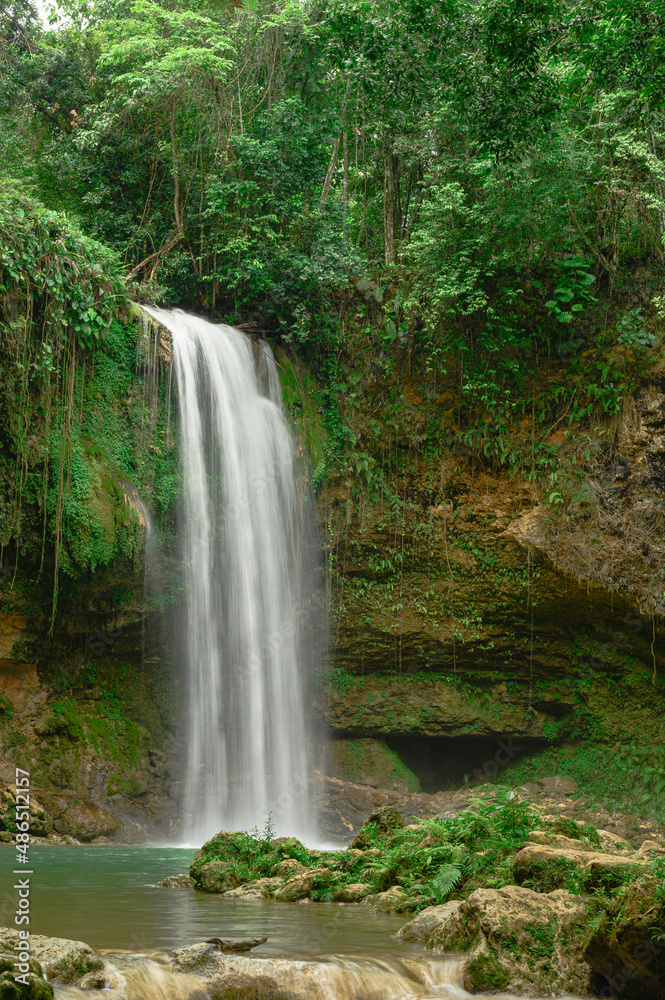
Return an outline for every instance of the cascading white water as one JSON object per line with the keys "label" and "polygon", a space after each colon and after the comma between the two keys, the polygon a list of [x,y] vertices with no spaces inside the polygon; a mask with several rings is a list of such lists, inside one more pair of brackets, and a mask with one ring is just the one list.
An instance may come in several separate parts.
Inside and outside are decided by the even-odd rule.
{"label": "cascading white water", "polygon": [[270,812],[276,831],[311,839],[317,834],[310,790],[312,763],[307,717],[308,638],[318,605],[306,494],[296,466],[291,436],[284,416],[278,372],[268,344],[258,343],[258,360],[251,340],[235,329],[175,311],[143,308],[172,334],[180,420],[180,445],[183,485],[182,570],[187,610],[184,647],[189,673],[189,746],[187,772],[186,836],[198,843],[222,829],[262,828]]}

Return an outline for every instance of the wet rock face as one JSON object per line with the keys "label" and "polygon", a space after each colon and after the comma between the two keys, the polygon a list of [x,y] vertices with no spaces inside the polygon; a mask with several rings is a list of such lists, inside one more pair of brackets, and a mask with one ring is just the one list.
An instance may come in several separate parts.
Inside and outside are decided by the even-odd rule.
{"label": "wet rock face", "polygon": [[[436,461],[404,451],[400,472],[386,472],[384,444],[367,432],[367,414],[358,414],[363,446],[384,472],[395,495],[392,507],[343,472],[325,490],[322,521],[331,527],[336,555],[334,653],[329,689],[320,709],[337,738],[386,740],[430,792],[447,785],[429,786],[394,740],[528,739],[545,741],[548,734],[579,712],[580,696],[596,722],[614,737],[621,722],[601,704],[610,675],[629,692],[634,687],[627,659],[652,670],[650,610],[665,615],[665,525],[665,370],[648,375],[623,410],[612,446],[602,444],[598,462],[579,460],[572,477],[596,482],[594,504],[563,510],[542,503],[538,490],[484,463],[446,454]],[[631,714],[641,715],[656,737],[663,696],[653,705],[629,694]],[[340,770],[336,776],[360,783],[365,777]],[[663,648],[657,621],[655,651],[658,661]],[[634,733],[644,733],[644,726],[636,721]]]}
{"label": "wet rock face", "polygon": [[414,792],[420,790],[418,778],[404,763],[394,749],[388,747],[384,740],[363,737],[355,739],[334,740],[329,749],[329,773],[344,780],[368,785],[375,788],[391,789],[404,793]]}
{"label": "wet rock face", "polygon": [[617,436],[617,450],[633,491],[639,489],[646,494],[665,494],[665,377],[656,376],[639,387],[634,397],[624,409]]}
{"label": "wet rock face", "polygon": [[62,791],[63,792],[43,793],[44,810],[51,815],[54,829],[59,833],[73,837],[77,840],[86,842],[114,836],[120,828],[120,821],[110,812],[89,799],[79,797],[72,792]]}
{"label": "wet rock face", "polygon": [[[33,836],[46,837],[53,831],[53,821],[51,817],[37,794],[31,792],[30,799],[29,833]],[[13,808],[16,801],[17,785],[11,784],[0,789],[0,829],[10,831],[14,829],[14,824],[13,820],[14,812]]]}
{"label": "wet rock face", "polygon": [[[56,636],[48,636],[48,608],[51,598],[33,590],[30,607],[23,607],[21,585],[14,594],[6,590],[13,577],[0,573],[0,603],[13,609],[0,612],[0,783],[12,783],[16,764],[29,759],[33,790],[73,792],[80,800],[90,800],[128,822],[112,831],[110,822],[98,823],[98,836],[133,843],[146,839],[131,821],[136,817],[153,837],[177,832],[179,777],[177,723],[180,682],[173,667],[173,651],[167,640],[173,629],[169,611],[154,618],[149,629],[142,619],[144,573],[136,564],[134,575],[108,567],[60,596]],[[121,610],[112,595],[120,589],[131,595]],[[66,834],[90,840],[84,831],[68,830]],[[33,830],[33,836],[45,836],[49,831]]]}

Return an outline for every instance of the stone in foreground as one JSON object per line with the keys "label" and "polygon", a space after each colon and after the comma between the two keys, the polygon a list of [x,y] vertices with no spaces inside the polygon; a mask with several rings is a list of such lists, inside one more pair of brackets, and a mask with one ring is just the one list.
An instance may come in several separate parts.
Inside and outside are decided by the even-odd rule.
{"label": "stone in foreground", "polygon": [[[41,966],[48,979],[66,985],[78,984],[79,980],[87,973],[101,969],[105,966],[102,957],[88,945],[83,942],[31,934],[30,939],[30,950],[33,957]],[[2,927],[0,931],[0,945],[4,950],[13,951],[18,940],[18,930]]]}
{"label": "stone in foreground", "polygon": [[582,956],[588,937],[589,911],[584,902],[562,890],[543,895],[520,886],[509,886],[501,889],[477,889],[434,929],[427,940],[427,946],[437,952],[464,952],[464,986],[470,992],[512,991],[538,995],[550,995],[567,992],[585,994],[591,970]]}
{"label": "stone in foreground", "polygon": [[17,982],[15,978],[16,971],[15,967],[16,953],[0,952],[0,997],[4,1000],[53,1000],[54,992],[53,987],[44,980],[41,965],[32,958],[28,963],[30,971],[26,975],[27,983]]}
{"label": "stone in foreground", "polygon": [[170,955],[174,970],[178,972],[189,973],[209,974],[215,970],[226,954],[242,954],[266,942],[266,937],[227,939],[214,937],[187,947],[174,950]]}
{"label": "stone in foreground", "polygon": [[584,956],[594,971],[603,977],[614,994],[626,1000],[658,1000],[662,997],[665,980],[665,903],[663,899],[662,887],[657,876],[650,875],[627,887],[619,898],[614,899],[590,938]]}

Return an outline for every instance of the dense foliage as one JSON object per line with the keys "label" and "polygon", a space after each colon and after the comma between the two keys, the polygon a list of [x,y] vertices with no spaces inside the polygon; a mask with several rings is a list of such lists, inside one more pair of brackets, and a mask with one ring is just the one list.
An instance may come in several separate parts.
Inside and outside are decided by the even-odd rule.
{"label": "dense foliage", "polygon": [[[472,367],[477,350],[494,357],[485,383],[518,383],[528,357],[540,349],[571,356],[587,343],[598,290],[613,293],[636,266],[648,262],[661,274],[665,225],[664,24],[657,0],[600,0],[580,6],[553,0],[452,1],[437,3],[347,0],[220,7],[203,1],[69,3],[55,29],[45,30],[17,0],[2,15],[5,52],[0,77],[0,146],[3,170],[35,185],[48,206],[66,209],[123,256],[136,273],[162,285],[170,302],[194,304],[238,318],[254,312],[284,336],[320,341],[340,334],[339,300],[350,277],[376,301],[382,346],[429,342],[432,350],[462,349]],[[661,283],[656,277],[645,302],[655,299]],[[638,321],[632,339],[649,336]],[[483,394],[475,373],[469,390]]]}
{"label": "dense foliage", "polygon": [[[163,453],[165,414],[157,402],[155,378],[137,380],[137,369],[151,377],[155,353],[151,341],[137,345],[136,318],[132,318],[121,265],[115,253],[85,235],[65,216],[46,209],[33,198],[4,182],[0,188],[0,374],[3,388],[0,416],[0,548],[12,544],[16,561],[26,561],[35,582],[43,580],[52,591],[52,609],[55,614],[60,571],[77,578],[119,558],[129,559],[142,551],[145,517],[136,489],[151,500],[156,515],[165,513],[173,499],[174,458]],[[159,425],[160,448],[154,440]]]}
{"label": "dense foliage", "polygon": [[[639,879],[650,880],[663,869],[659,858],[646,868],[639,864],[609,871],[606,878],[585,872],[561,857],[548,866],[535,867],[526,878],[516,877],[515,857],[534,833],[544,842],[578,850],[604,852],[595,826],[564,817],[542,816],[542,810],[526,801],[525,790],[499,786],[493,791],[483,790],[455,815],[421,820],[404,827],[397,811],[389,807],[374,812],[347,849],[319,851],[307,848],[294,838],[274,838],[270,817],[263,831],[220,832],[202,846],[190,867],[190,875],[199,890],[223,893],[258,879],[273,879],[260,885],[265,897],[278,893],[291,880],[301,882],[291,901],[307,897],[317,901],[345,901],[348,891],[359,890],[355,899],[382,905],[376,894],[398,890],[386,908],[415,912],[451,898],[467,898],[476,888],[498,888],[518,882],[533,890],[546,893],[558,888],[608,901],[616,890]],[[661,888],[658,900],[660,907],[665,901]]]}

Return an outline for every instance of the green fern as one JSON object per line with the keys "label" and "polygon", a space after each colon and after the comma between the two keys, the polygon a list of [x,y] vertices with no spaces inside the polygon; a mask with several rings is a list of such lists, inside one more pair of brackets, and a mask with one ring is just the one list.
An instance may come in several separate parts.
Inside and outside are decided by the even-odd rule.
{"label": "green fern", "polygon": [[432,879],[430,884],[437,903],[442,903],[454,888],[458,885],[462,878],[462,870],[454,861],[441,866],[436,876]]}

